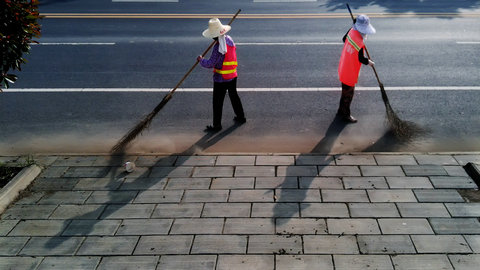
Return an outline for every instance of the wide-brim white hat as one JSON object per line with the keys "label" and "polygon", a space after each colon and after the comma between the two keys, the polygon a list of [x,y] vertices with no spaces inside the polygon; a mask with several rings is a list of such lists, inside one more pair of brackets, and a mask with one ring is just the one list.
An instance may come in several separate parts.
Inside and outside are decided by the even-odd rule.
{"label": "wide-brim white hat", "polygon": [[209,25],[207,30],[203,31],[202,35],[207,38],[214,38],[225,34],[229,31],[231,30],[231,26],[227,25],[223,25],[218,18],[213,18],[209,20]]}
{"label": "wide-brim white hat", "polygon": [[354,29],[358,31],[363,34],[375,34],[376,32],[375,28],[370,24],[369,16],[361,14],[363,15],[357,15],[356,21],[354,25]]}

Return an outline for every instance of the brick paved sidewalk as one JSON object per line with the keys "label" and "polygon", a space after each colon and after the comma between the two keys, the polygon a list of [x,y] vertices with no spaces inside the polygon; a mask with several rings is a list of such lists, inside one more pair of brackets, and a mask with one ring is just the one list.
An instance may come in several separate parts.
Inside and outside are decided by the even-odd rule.
{"label": "brick paved sidewalk", "polygon": [[[32,184],[28,193],[3,213],[0,220],[0,269],[138,269],[243,269],[423,269],[475,269],[480,263],[480,203],[467,202],[457,190],[476,189],[476,185],[461,167],[469,161],[480,163],[480,155],[468,154],[360,154],[332,156],[305,155],[193,156],[132,156],[119,159],[106,156],[51,156],[39,158],[47,167]],[[120,166],[124,160],[134,161],[138,168],[128,175]]]}

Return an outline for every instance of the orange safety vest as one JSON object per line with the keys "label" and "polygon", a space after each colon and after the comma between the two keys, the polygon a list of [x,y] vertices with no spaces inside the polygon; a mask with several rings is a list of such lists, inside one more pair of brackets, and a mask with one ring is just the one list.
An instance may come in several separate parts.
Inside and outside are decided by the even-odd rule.
{"label": "orange safety vest", "polygon": [[213,71],[222,75],[223,79],[230,80],[228,79],[233,79],[237,77],[237,68],[238,64],[237,61],[236,48],[235,46],[231,46],[227,44],[227,52],[225,55],[222,67],[222,69],[214,69]]}
{"label": "orange safety vest", "polygon": [[363,39],[360,33],[352,28],[347,35],[343,49],[339,64],[338,70],[339,80],[343,83],[350,86],[355,86],[358,80],[359,73],[361,65],[360,61],[358,60],[358,56],[360,49],[364,47]]}

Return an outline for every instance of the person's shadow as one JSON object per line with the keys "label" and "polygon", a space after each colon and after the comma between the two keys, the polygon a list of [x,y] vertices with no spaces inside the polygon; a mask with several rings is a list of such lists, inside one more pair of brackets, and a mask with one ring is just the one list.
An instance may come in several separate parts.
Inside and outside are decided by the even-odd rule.
{"label": "person's shadow", "polygon": [[[134,178],[132,182],[125,183],[125,178],[129,175],[122,166],[128,159],[125,149],[121,149],[111,154],[107,167],[111,168],[106,176],[110,178],[104,189],[109,190],[108,195],[109,199],[97,208],[87,213],[65,220],[63,228],[59,233],[46,242],[45,247],[51,249],[55,248],[72,237],[77,236],[88,236],[92,235],[95,225],[106,219],[124,206],[130,204],[134,197],[129,200],[119,202],[116,194],[118,186],[127,184],[132,186],[136,185],[136,182],[142,183],[142,190],[146,190],[164,180],[173,171],[179,166],[181,166],[186,159],[177,159],[177,156],[189,156],[199,154],[236,130],[241,124],[236,123],[224,131],[217,133],[208,132],[196,142],[182,153],[163,157],[156,161],[154,165],[148,167],[147,170]],[[154,181],[141,181],[148,178],[153,168],[162,166],[162,174],[165,177],[156,177]],[[72,220],[89,220],[89,223],[82,223],[82,226],[76,226],[73,233],[64,234],[71,224]],[[91,219],[94,215],[98,215],[97,219]],[[114,205],[114,208],[106,208],[110,205]]]}

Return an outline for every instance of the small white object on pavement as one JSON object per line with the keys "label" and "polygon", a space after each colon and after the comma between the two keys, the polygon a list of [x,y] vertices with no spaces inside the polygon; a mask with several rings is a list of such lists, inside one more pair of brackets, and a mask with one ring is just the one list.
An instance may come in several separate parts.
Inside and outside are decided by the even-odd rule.
{"label": "small white object on pavement", "polygon": [[134,171],[135,169],[135,164],[132,162],[127,161],[124,165],[126,171],[129,172],[129,173]]}

